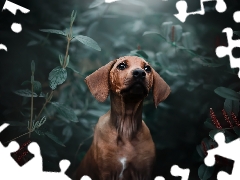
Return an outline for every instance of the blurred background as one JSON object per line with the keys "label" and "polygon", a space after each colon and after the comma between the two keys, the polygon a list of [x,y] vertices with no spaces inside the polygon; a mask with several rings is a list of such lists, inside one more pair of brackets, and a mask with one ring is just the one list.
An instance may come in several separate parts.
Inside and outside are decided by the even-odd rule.
{"label": "blurred background", "polygon": [[[233,19],[233,13],[240,9],[238,0],[224,1],[227,5],[227,11],[219,14],[215,9],[216,1],[204,2],[206,15],[199,15],[189,16],[184,24],[172,14],[177,14],[176,0],[126,0],[110,3],[106,3],[102,0],[12,0],[12,2],[29,9],[30,13],[24,14],[19,11],[14,15],[6,9],[2,11],[0,17],[0,43],[7,45],[8,51],[0,50],[0,123],[8,122],[10,126],[0,134],[0,140],[6,147],[14,138],[22,148],[12,156],[21,166],[33,157],[26,148],[31,141],[37,142],[40,146],[43,159],[43,170],[48,171],[59,171],[59,161],[66,158],[72,162],[66,175],[70,175],[76,169],[89,147],[92,141],[93,128],[99,117],[107,112],[110,107],[110,100],[100,104],[93,98],[84,81],[85,77],[110,61],[125,55],[136,55],[146,59],[171,87],[171,95],[155,109],[151,92],[144,102],[143,117],[150,130],[156,146],[157,158],[153,176],[163,176],[167,179],[181,180],[181,177],[173,177],[170,173],[170,169],[173,164],[190,169],[190,179],[216,179],[217,172],[221,169],[231,173],[232,161],[220,158],[214,167],[207,167],[202,163],[207,150],[218,146],[212,139],[214,134],[220,131],[224,131],[228,142],[240,136],[238,125],[239,99],[240,83],[237,74],[239,69],[231,69],[228,56],[219,59],[214,52],[217,46],[228,46],[226,34],[221,31],[226,27],[231,27],[234,32],[233,39],[239,39],[240,26]],[[75,20],[71,29],[74,36],[69,46],[69,59],[68,68],[62,72],[56,70],[60,65],[59,58],[65,57],[67,46],[66,35],[69,31],[72,10],[77,13]],[[188,12],[200,10],[200,0],[187,0]],[[31,78],[33,67],[32,60],[35,65],[34,78],[35,82],[33,90],[35,94],[33,100],[33,106],[31,106]],[[10,29],[13,22],[20,23],[23,30],[19,33],[15,33]],[[78,39],[77,35],[87,36],[98,43],[90,41],[83,43]],[[234,48],[232,52],[235,58],[240,58],[240,48]],[[29,137],[29,128],[31,119],[36,120],[33,124],[35,128]],[[1,1],[0,8],[6,3]],[[214,109],[210,117],[210,108]],[[223,108],[227,113],[221,113]],[[52,31],[46,29],[62,30]]]}

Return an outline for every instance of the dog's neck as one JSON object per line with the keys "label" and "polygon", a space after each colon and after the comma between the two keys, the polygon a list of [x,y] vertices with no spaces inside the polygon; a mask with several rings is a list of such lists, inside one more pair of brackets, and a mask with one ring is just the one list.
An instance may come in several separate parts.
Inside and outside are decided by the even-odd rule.
{"label": "dog's neck", "polygon": [[126,97],[120,96],[111,92],[110,91],[111,104],[110,117],[111,123],[116,129],[119,137],[122,138],[131,139],[135,137],[142,124],[142,114],[143,98]]}

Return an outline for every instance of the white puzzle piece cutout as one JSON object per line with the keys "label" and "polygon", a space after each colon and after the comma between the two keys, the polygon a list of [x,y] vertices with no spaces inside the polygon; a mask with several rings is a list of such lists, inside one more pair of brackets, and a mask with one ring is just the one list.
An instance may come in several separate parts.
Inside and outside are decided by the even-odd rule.
{"label": "white puzzle piece cutout", "polygon": [[16,15],[17,10],[19,10],[23,13],[25,13],[25,14],[30,12],[30,10],[25,8],[21,6],[11,2],[7,0],[6,0],[2,10],[8,9],[6,10],[8,10],[15,15]]}
{"label": "white puzzle piece cutout", "polygon": [[[229,56],[230,64],[231,68],[238,68],[236,67],[240,68],[240,58],[234,58],[232,54],[232,52],[233,48],[238,47],[240,47],[240,39],[236,40],[233,40],[232,38],[233,34],[233,30],[230,28],[226,28],[221,32],[225,32],[227,35],[228,43],[228,47],[222,46],[217,47],[216,50],[216,55],[220,58],[221,58],[227,55]],[[238,76],[240,79],[240,73],[239,71]]]}
{"label": "white puzzle piece cutout", "polygon": [[[26,13],[25,14],[30,12],[30,10],[21,6],[11,2],[7,0],[6,0],[4,5],[2,11],[5,10],[9,10],[12,14],[16,15],[17,10],[21,11],[22,13]],[[12,31],[16,33],[20,33],[22,31],[22,27],[21,24],[17,23],[13,22],[15,23],[12,23],[11,27]],[[0,44],[0,50],[2,49],[6,51],[7,51],[7,47],[3,44]]]}
{"label": "white puzzle piece cutout", "polygon": [[[180,180],[188,180],[190,172],[190,170],[188,169],[183,169],[176,165],[173,165],[171,168],[170,172],[173,176],[177,177],[180,176],[183,178]],[[158,176],[157,178],[156,176],[154,180],[165,180],[165,178],[161,176]]]}
{"label": "white puzzle piece cutout", "polygon": [[240,148],[240,138],[237,139],[229,143],[225,143],[225,138],[224,134],[220,132],[221,133],[217,133],[214,137],[215,141],[218,143],[218,147],[207,151],[208,154],[207,155],[204,161],[207,166],[213,166],[215,163],[215,155],[218,155],[235,161],[234,164],[232,172],[232,173],[230,176],[228,173],[221,171],[218,173],[217,178],[219,180],[236,180],[240,178],[240,170],[239,172],[240,166],[240,154],[239,156]]}
{"label": "white puzzle piece cutout", "polygon": [[165,180],[165,178],[161,176],[158,176],[157,178],[156,176],[154,180]]}
{"label": "white puzzle piece cutout", "polygon": [[[22,13],[26,13],[25,14],[30,12],[30,10],[18,5],[7,0],[6,1],[3,7],[2,11],[6,9],[9,10],[12,14],[16,15],[17,10],[21,11]],[[17,33],[21,32],[22,28],[21,24],[15,23],[13,23],[11,27],[11,28],[13,32]]]}
{"label": "white puzzle piece cutout", "polygon": [[174,16],[180,20],[181,22],[185,22],[186,18],[190,15],[197,15],[195,14],[204,15],[205,13],[205,11],[203,3],[209,1],[217,1],[216,5],[215,7],[217,11],[221,13],[225,11],[226,11],[227,7],[224,1],[225,0],[201,0],[200,5],[201,3],[201,9],[198,11],[188,13],[187,11],[188,5],[187,7],[187,2],[183,0],[181,0],[176,3],[176,9],[178,10],[178,14],[174,14]]}
{"label": "white puzzle piece cutout", "polygon": [[[37,143],[33,142],[28,145],[28,148],[29,152],[33,154],[35,156],[33,158],[21,167],[19,166],[11,156],[11,152],[16,152],[19,148],[19,146],[17,142],[13,141],[5,148],[0,142],[0,168],[1,170],[0,175],[0,179],[16,179],[33,180],[31,179],[38,180],[51,180],[55,179],[62,180],[71,180],[65,173],[70,164],[71,163],[67,160],[61,160],[59,164],[61,171],[59,172],[43,172],[42,159],[40,151],[40,148]],[[0,128],[0,133],[8,126],[7,124],[3,124]],[[92,180],[87,176],[85,176],[80,179],[83,180]]]}
{"label": "white puzzle piece cutout", "polygon": [[234,13],[233,17],[235,22],[240,23],[240,11],[238,11]]}
{"label": "white puzzle piece cutout", "polygon": [[171,167],[171,171],[170,171],[172,175],[176,177],[180,176],[183,178],[180,180],[188,180],[190,172],[190,170],[188,169],[183,169],[176,165],[174,165]]}

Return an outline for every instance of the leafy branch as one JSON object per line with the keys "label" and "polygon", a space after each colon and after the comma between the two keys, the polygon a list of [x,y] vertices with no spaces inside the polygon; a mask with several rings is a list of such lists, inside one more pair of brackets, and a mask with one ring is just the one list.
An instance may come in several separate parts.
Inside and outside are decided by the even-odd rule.
{"label": "leafy branch", "polygon": [[[213,91],[221,97],[226,98],[224,103],[224,107],[222,110],[222,114],[229,127],[224,127],[221,122],[212,108],[210,108],[210,118],[207,119],[204,123],[205,126],[211,129],[212,130],[208,133],[210,138],[204,138],[201,143],[202,144],[197,146],[197,151],[199,155],[201,158],[205,158],[207,155],[207,151],[211,149],[216,148],[217,144],[214,139],[215,135],[220,132],[224,133],[224,134],[226,138],[226,142],[230,142],[234,140],[235,139],[240,137],[240,122],[237,116],[239,112],[239,102],[240,98],[239,93],[238,93],[231,89],[223,87],[219,87],[215,89]],[[203,164],[199,167],[198,171],[199,177],[202,179],[209,179],[212,175],[214,172],[214,166],[212,167],[208,167],[204,164]],[[215,156],[216,164],[216,165],[220,165],[223,167],[227,168],[232,165],[231,164],[227,159]]]}
{"label": "leafy branch", "polygon": [[[73,10],[70,19],[70,26],[65,32],[60,30],[48,29],[42,29],[39,31],[56,34],[66,37],[67,43],[65,54],[65,56],[59,55],[60,66],[53,69],[49,74],[48,80],[50,80],[49,85],[52,90],[45,95],[40,91],[42,91],[42,87],[40,82],[34,80],[35,66],[34,60],[31,64],[31,70],[32,74],[31,77],[31,81],[25,81],[21,84],[24,85],[31,84],[31,90],[25,89],[27,90],[18,90],[13,92],[19,95],[26,97],[31,97],[31,112],[30,119],[27,126],[28,132],[21,135],[11,140],[12,141],[17,139],[25,135],[29,134],[29,139],[31,136],[31,132],[35,132],[39,135],[45,135],[60,145],[65,146],[60,140],[49,131],[43,132],[39,129],[46,121],[46,117],[41,118],[42,113],[48,104],[51,103],[63,117],[70,120],[74,122],[78,122],[78,119],[73,110],[69,107],[57,102],[51,102],[54,92],[57,86],[65,82],[67,78],[67,72],[66,68],[69,68],[78,73],[78,72],[68,65],[70,60],[69,51],[71,41],[75,38],[76,39],[85,45],[90,47],[98,51],[102,51],[98,44],[94,40],[89,37],[81,35],[74,35],[72,30],[74,21],[75,21],[77,13]],[[45,97],[45,101],[38,115],[33,118],[34,113],[33,112],[33,97]]]}

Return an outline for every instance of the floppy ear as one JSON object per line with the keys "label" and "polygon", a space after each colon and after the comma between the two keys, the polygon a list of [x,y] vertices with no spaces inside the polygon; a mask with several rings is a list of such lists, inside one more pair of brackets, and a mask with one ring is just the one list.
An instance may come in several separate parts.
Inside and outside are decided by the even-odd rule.
{"label": "floppy ear", "polygon": [[153,98],[156,109],[158,104],[166,99],[170,93],[170,91],[171,91],[169,86],[168,85],[160,76],[154,69],[152,69],[153,71]]}
{"label": "floppy ear", "polygon": [[85,81],[89,89],[92,94],[98,101],[103,102],[107,99],[109,91],[109,73],[112,67],[116,61],[114,60],[115,61],[110,61],[109,63],[102,67],[97,70],[85,78]]}

